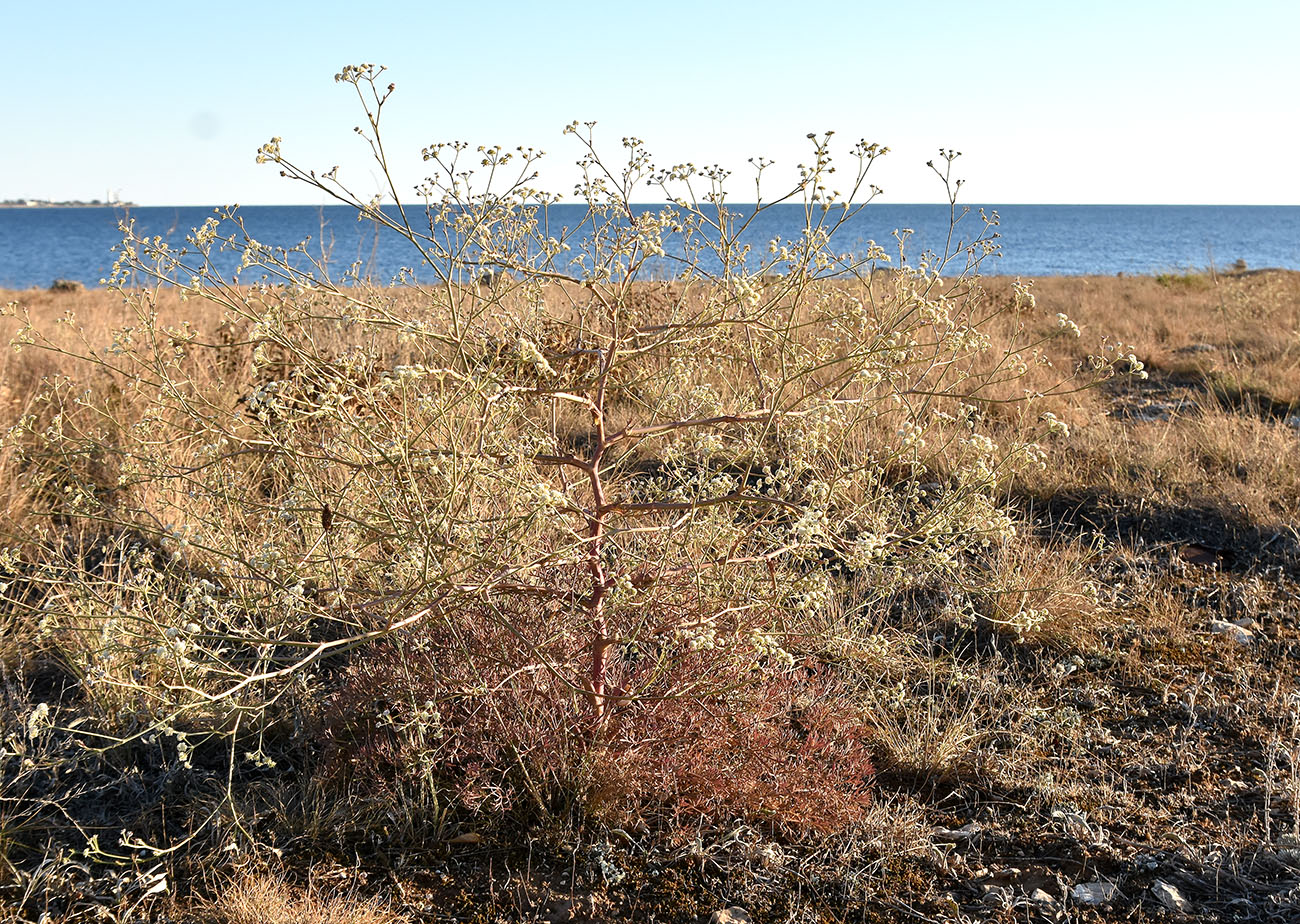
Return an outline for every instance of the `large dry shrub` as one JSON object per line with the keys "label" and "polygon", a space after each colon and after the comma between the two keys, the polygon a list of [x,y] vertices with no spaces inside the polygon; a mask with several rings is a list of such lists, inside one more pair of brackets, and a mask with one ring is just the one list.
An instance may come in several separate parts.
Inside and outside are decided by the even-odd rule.
{"label": "large dry shrub", "polygon": [[[213,739],[253,766],[269,762],[264,744],[314,714],[329,732],[329,777],[436,821],[447,808],[506,811],[523,799],[546,809],[565,793],[597,812],[756,816],[825,830],[851,823],[863,806],[868,768],[862,707],[833,664],[854,658],[864,628],[839,603],[848,583],[880,598],[913,587],[976,585],[1017,528],[998,491],[1014,473],[1043,460],[1035,440],[1065,427],[1033,402],[1138,363],[1112,344],[1044,383],[1043,338],[1079,333],[1063,316],[1043,335],[1027,286],[993,304],[978,286],[979,263],[995,248],[991,215],[939,252],[908,259],[904,246],[837,251],[836,232],[876,195],[866,175],[884,149],[862,141],[848,149],[843,197],[834,190],[831,135],[812,137],[810,163],[772,203],[801,203],[804,229],[755,249],[743,240],[752,217],[771,203],[730,208],[720,168],[657,168],[638,139],[625,139],[621,165],[600,157],[589,126],[569,126],[582,150],[584,220],[559,230],[547,215],[556,198],[531,187],[537,152],[431,145],[418,208],[380,208],[399,197],[380,141],[381,69],[363,64],[338,75],[357,91],[386,188],[367,198],[288,160],[275,138],[259,154],[290,178],[331,194],[409,245],[414,269],[391,285],[370,285],[355,266],[336,278],[301,246],[277,250],[251,238],[234,209],[192,230],[184,247],[140,236],[128,222],[114,278],[135,317],[105,342],[67,345],[27,323],[15,341],[78,359],[81,378],[59,379],[9,434],[35,506],[13,542],[12,566],[42,588],[38,622],[97,704],[97,742],[160,734],[176,739],[180,760]],[[224,316],[213,330],[163,318],[159,303],[174,291]],[[632,188],[649,181],[665,196],[662,208],[633,209]],[[936,167],[959,221],[951,153]],[[227,253],[239,256],[238,281],[220,268]],[[338,655],[352,659],[341,677],[326,667]]]}

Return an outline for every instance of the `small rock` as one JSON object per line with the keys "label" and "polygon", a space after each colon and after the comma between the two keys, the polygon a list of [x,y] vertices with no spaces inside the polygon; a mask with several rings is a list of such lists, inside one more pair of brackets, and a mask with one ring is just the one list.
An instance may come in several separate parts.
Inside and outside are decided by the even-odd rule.
{"label": "small rock", "polygon": [[746,910],[738,906],[733,906],[715,912],[711,915],[709,924],[752,924],[752,918]]}
{"label": "small rock", "polygon": [[1285,424],[1293,429],[1300,430],[1300,414],[1288,416],[1285,421]]}
{"label": "small rock", "polygon": [[1197,404],[1188,400],[1180,399],[1176,401],[1147,401],[1137,404],[1124,405],[1110,410],[1110,416],[1125,418],[1135,422],[1148,422],[1167,421],[1176,416],[1197,412]]}
{"label": "small rock", "polygon": [[1187,563],[1209,568],[1218,567],[1223,556],[1221,550],[1196,543],[1188,543],[1179,547],[1177,551],[1178,558]]}
{"label": "small rock", "polygon": [[1177,349],[1176,352],[1183,354],[1212,352],[1218,349],[1215,345],[1206,343],[1193,343]]}
{"label": "small rock", "polygon": [[1028,897],[1034,904],[1047,905],[1055,904],[1055,898],[1044,890],[1040,888],[1034,890]]}
{"label": "small rock", "polygon": [[940,827],[933,830],[932,835],[936,840],[958,842],[968,840],[981,832],[982,826],[975,822],[970,822],[957,829],[951,829]]}
{"label": "small rock", "polygon": [[1179,913],[1187,913],[1190,909],[1190,903],[1176,887],[1158,878],[1151,887],[1151,891],[1155,897],[1164,907]]}
{"label": "small rock", "polygon": [[1090,883],[1079,884],[1074,887],[1071,893],[1072,898],[1078,903],[1088,905],[1098,905],[1111,901],[1119,892],[1118,888],[1114,883],[1105,881],[1095,881]]}
{"label": "small rock", "polygon": [[483,840],[483,835],[473,832],[469,832],[456,835],[446,840],[444,843],[458,845],[472,845],[481,843]]}
{"label": "small rock", "polygon": [[1224,620],[1215,619],[1210,621],[1210,628],[1212,632],[1225,636],[1237,644],[1244,646],[1252,644],[1254,640],[1254,634],[1248,629]]}

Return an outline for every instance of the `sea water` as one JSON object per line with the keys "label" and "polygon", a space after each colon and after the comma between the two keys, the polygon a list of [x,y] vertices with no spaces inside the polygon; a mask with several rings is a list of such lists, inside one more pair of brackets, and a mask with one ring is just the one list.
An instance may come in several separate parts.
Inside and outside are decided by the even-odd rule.
{"label": "sea water", "polygon": [[[998,253],[980,265],[982,274],[1022,276],[1181,272],[1215,266],[1221,269],[1243,260],[1248,268],[1280,267],[1300,270],[1300,206],[1026,205],[984,205],[985,213],[998,212]],[[109,274],[121,236],[117,223],[129,215],[139,235],[160,235],[179,247],[187,233],[215,213],[210,206],[111,208],[0,208],[0,287],[14,289],[48,285],[55,279],[75,279],[93,287]],[[410,244],[345,206],[249,206],[240,209],[248,234],[265,245],[289,246],[308,240],[308,251],[336,276],[356,262],[373,281],[389,282],[406,266],[421,276],[420,255]],[[914,262],[928,249],[942,252],[948,242],[950,211],[948,205],[872,203],[842,223],[831,246],[838,252],[863,254],[872,240],[898,259],[897,231],[911,229],[904,257]],[[782,204],[758,213],[743,236],[760,256],[772,239],[796,240],[806,223],[803,206]],[[585,208],[580,205],[553,205],[546,217],[552,232],[581,226]],[[950,250],[984,232],[977,205],[958,224]],[[236,260],[228,254],[217,262],[224,273],[233,272]],[[661,275],[672,274],[671,259],[654,268]],[[734,205],[731,210],[744,218],[752,206]],[[669,238],[665,246],[671,258],[675,242]],[[639,204],[637,212],[657,207]]]}

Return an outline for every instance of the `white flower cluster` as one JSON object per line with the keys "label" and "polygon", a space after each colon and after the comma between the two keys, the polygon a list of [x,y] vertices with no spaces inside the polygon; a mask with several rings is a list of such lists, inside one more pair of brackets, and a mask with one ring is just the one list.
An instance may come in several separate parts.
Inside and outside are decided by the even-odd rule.
{"label": "white flower cluster", "polygon": [[189,242],[202,252],[206,252],[218,239],[219,220],[214,217],[208,217],[200,227],[191,229],[191,233],[186,237]]}
{"label": "white flower cluster", "polygon": [[792,666],[795,659],[781,644],[773,635],[753,628],[749,634],[748,640],[754,651],[756,658],[766,659],[786,667]]}
{"label": "white flower cluster", "polygon": [[1037,304],[1035,295],[1031,291],[1032,282],[1026,283],[1018,278],[1013,282],[1013,307],[1018,310],[1032,310],[1036,308]]}
{"label": "white flower cluster", "polygon": [[808,613],[819,613],[829,608],[834,601],[835,593],[831,576],[825,570],[817,569],[800,576],[792,585],[789,603],[795,610]]}
{"label": "white flower cluster", "polygon": [[554,376],[556,373],[538,347],[531,341],[521,336],[516,340],[522,362],[533,368],[540,374],[546,376]]}
{"label": "white flower cluster", "polygon": [[711,622],[695,623],[680,627],[675,631],[675,636],[679,642],[685,643],[689,650],[694,651],[714,650],[722,647],[724,640],[720,639],[715,626]]}
{"label": "white flower cluster", "polygon": [[1058,313],[1056,316],[1058,330],[1064,332],[1077,338],[1081,336],[1081,331],[1078,325],[1064,313]]}
{"label": "white flower cluster", "polygon": [[747,275],[739,275],[732,280],[732,289],[737,300],[744,306],[751,309],[759,308],[763,301],[763,292],[761,278],[757,278]]}
{"label": "white flower cluster", "polygon": [[128,355],[135,347],[134,339],[135,331],[133,327],[127,326],[113,331],[113,336],[111,344],[104,348],[104,353],[112,355]]}
{"label": "white flower cluster", "polygon": [[953,352],[959,354],[982,352],[988,349],[991,345],[990,336],[985,332],[974,327],[962,325],[954,328],[947,334],[945,341],[946,346]]}
{"label": "white flower cluster", "polygon": [[926,428],[914,421],[908,419],[897,429],[896,433],[900,441],[900,449],[924,449]]}
{"label": "white flower cluster", "polygon": [[249,395],[246,402],[249,409],[255,416],[264,421],[269,420],[271,416],[283,413],[285,408],[281,397],[282,393],[290,383],[282,380],[275,380],[257,385]]}
{"label": "white flower cluster", "polygon": [[571,499],[563,492],[546,482],[538,482],[530,486],[530,493],[537,504],[546,508],[563,511],[573,509],[574,505]]}
{"label": "white flower cluster", "polygon": [[791,525],[790,530],[792,538],[797,544],[804,545],[815,542],[827,535],[829,528],[825,509],[811,507],[804,510],[798,519]]}
{"label": "white flower cluster", "polygon": [[430,333],[428,324],[420,318],[404,319],[398,331],[398,343],[407,344],[414,342]]}
{"label": "white flower cluster", "polygon": [[889,549],[890,541],[888,536],[875,533],[863,533],[856,538],[852,544],[846,557],[847,565],[855,571],[865,571],[883,561]]}
{"label": "white flower cluster", "polygon": [[429,374],[430,370],[421,364],[410,364],[408,365],[396,365],[393,369],[393,375],[398,381],[407,382],[417,380],[423,378]]}
{"label": "white flower cluster", "polygon": [[29,715],[26,722],[26,728],[29,739],[35,740],[52,726],[49,718],[50,710],[48,703],[40,702]]}
{"label": "white flower cluster", "polygon": [[256,162],[260,164],[270,161],[281,162],[280,144],[282,140],[280,136],[276,136],[259,148],[256,158]]}
{"label": "white flower cluster", "polygon": [[983,434],[973,434],[967,438],[960,440],[960,445],[968,451],[965,467],[968,482],[977,485],[984,485],[993,482],[998,466],[997,454],[1000,448],[995,441]]}
{"label": "white flower cluster", "polygon": [[1067,437],[1071,434],[1068,425],[1051,412],[1045,412],[1040,416],[1040,420],[1046,425],[1048,434],[1059,435],[1063,437]]}

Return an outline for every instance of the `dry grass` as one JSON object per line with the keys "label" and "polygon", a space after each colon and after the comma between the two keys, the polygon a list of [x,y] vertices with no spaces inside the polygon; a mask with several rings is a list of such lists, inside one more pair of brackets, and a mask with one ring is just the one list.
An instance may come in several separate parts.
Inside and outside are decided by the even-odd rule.
{"label": "dry grass", "polygon": [[221,924],[404,924],[408,919],[394,913],[375,900],[343,895],[329,895],[314,887],[303,889],[295,888],[279,877],[266,874],[247,874],[224,888],[209,906],[212,920]]}
{"label": "dry grass", "polygon": [[[817,619],[807,654],[819,687],[762,704],[767,723],[710,727],[702,716],[658,707],[634,715],[678,746],[593,767],[579,761],[536,793],[520,787],[521,817],[562,816],[555,870],[590,869],[564,888],[600,895],[605,907],[681,920],[737,895],[772,919],[844,916],[846,908],[870,920],[908,919],[906,910],[861,899],[891,893],[934,920],[976,920],[990,912],[983,888],[1006,883],[1014,896],[1107,876],[1122,880],[1125,899],[1097,914],[1153,921],[1162,913],[1147,889],[1156,877],[1178,882],[1205,920],[1283,920],[1299,911],[1300,866],[1278,839],[1300,818],[1295,664],[1300,633],[1300,273],[1209,276],[1037,279],[1037,312],[1005,319],[994,337],[1052,332],[1058,310],[1085,326],[1084,337],[1047,340],[1048,365],[1031,369],[1029,385],[1047,391],[1095,348],[1098,331],[1130,344],[1151,377],[1047,398],[1072,435],[1047,444],[1047,465],[1003,480],[999,497],[1019,518],[1019,536],[968,563],[969,588],[851,578]],[[310,881],[311,846],[331,840],[369,858],[439,853],[457,892],[512,907],[506,885],[530,879],[517,828],[476,826],[467,814],[436,837],[488,831],[480,854],[457,864],[462,845],[415,843],[439,826],[411,820],[446,806],[445,781],[429,789],[407,737],[426,694],[440,683],[472,684],[455,669],[405,682],[396,667],[437,661],[413,646],[399,662],[355,662],[330,680],[333,701],[313,689],[293,693],[306,729],[331,728],[330,703],[373,701],[378,677],[398,724],[366,726],[365,737],[319,761],[321,740],[296,751],[287,722],[271,731],[264,750],[281,762],[258,768],[230,802],[245,820],[275,804],[279,820],[255,834],[262,844],[311,843],[294,881]],[[205,907],[224,921],[381,921],[412,909],[334,898],[269,877],[247,877]],[[49,666],[52,644],[65,664],[80,664],[76,638],[41,637],[38,614],[12,604],[0,610],[0,657],[15,727],[68,676]],[[56,342],[102,344],[128,319],[109,292],[0,294],[22,302]],[[511,735],[487,742],[445,738],[467,780],[492,780],[484,754],[560,754],[541,714],[494,718]],[[663,804],[677,797],[710,822],[671,888],[653,884],[639,858],[655,853]],[[50,411],[32,403],[44,377],[87,372],[31,349],[0,358],[0,405],[7,421]],[[12,535],[41,529],[46,487],[0,446],[1,520]],[[830,725],[859,730],[863,747],[836,744],[860,775],[848,783],[796,758],[835,751],[820,729],[797,720],[817,696]],[[56,832],[60,819],[0,805],[0,847],[15,872],[31,862],[31,831]],[[225,319],[164,292],[158,310],[215,338]],[[49,782],[14,763],[5,793],[38,791]],[[886,422],[857,434],[845,453],[867,452],[888,437]],[[619,876],[584,853],[606,843],[632,845],[614,860]],[[748,811],[759,836],[724,836],[725,819]],[[585,817],[561,792],[582,780],[593,808]],[[1011,299],[1010,280],[984,280],[989,306]],[[217,395],[231,378],[213,363],[198,384]],[[1220,631],[1225,620],[1240,620],[1255,637],[1241,646]],[[1009,434],[1025,422],[991,405],[986,413]],[[206,753],[214,769],[206,786],[224,785],[222,754]],[[690,826],[677,818],[667,839],[680,852]],[[81,329],[51,324],[71,308]],[[5,818],[23,818],[22,836],[6,834]],[[493,856],[513,871],[484,873]],[[49,737],[23,745],[34,757]],[[648,303],[669,297],[647,288]]]}

